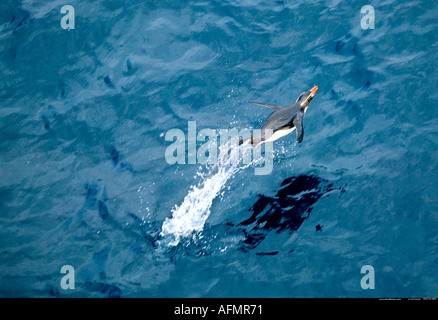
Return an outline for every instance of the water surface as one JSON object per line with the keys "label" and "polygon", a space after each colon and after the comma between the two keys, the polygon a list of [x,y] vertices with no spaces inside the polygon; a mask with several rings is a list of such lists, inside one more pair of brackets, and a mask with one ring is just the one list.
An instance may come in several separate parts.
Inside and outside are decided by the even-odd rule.
{"label": "water surface", "polygon": [[[432,297],[438,296],[437,131],[437,87],[438,9],[433,1],[272,1],[69,1],[75,9],[75,30],[66,31],[60,27],[62,1],[5,1],[0,4],[0,293],[3,297]],[[248,101],[288,104],[314,85],[320,86],[304,120],[305,134],[303,143],[296,145],[294,133],[275,142],[274,171],[268,175],[255,175],[253,167],[233,169],[213,181],[208,167],[200,165],[169,165],[165,160],[165,133],[175,127],[187,132],[188,121],[196,121],[197,129],[258,128],[271,111]],[[206,218],[194,233],[177,238],[176,246],[162,240],[163,223],[186,204],[185,219],[197,212]],[[60,287],[62,265],[75,267],[76,290],[67,291]],[[372,264],[376,273],[375,290],[362,290],[360,267]],[[363,30],[360,25],[362,5],[375,6],[375,30]]]}

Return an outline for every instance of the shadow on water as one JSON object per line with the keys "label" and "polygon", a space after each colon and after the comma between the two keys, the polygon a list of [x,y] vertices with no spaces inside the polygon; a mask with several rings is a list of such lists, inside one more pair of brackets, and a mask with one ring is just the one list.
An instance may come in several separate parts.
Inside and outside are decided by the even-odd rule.
{"label": "shadow on water", "polygon": [[[250,209],[253,213],[247,220],[242,221],[239,225],[245,234],[245,238],[240,249],[246,251],[256,248],[265,238],[268,233],[275,230],[278,233],[284,231],[296,231],[309,216],[314,204],[323,196],[327,196],[329,192],[333,190],[333,185],[327,181],[316,176],[300,175],[301,176],[287,178],[281,183],[281,187],[273,197],[258,195],[259,198]],[[278,250],[271,253],[260,253],[265,254],[273,255],[278,253]]]}
{"label": "shadow on water", "polygon": [[[242,252],[249,252],[257,247],[267,236],[271,232],[293,232],[299,229],[304,222],[309,216],[316,202],[323,197],[329,196],[333,192],[344,192],[343,187],[334,187],[333,183],[314,175],[302,175],[286,178],[282,183],[274,196],[258,195],[258,200],[248,209],[252,213],[250,217],[237,224],[229,221],[216,225],[206,224],[202,232],[189,238],[182,239],[180,245],[169,248],[166,252],[166,256],[171,259],[179,254],[199,256],[207,256],[233,247]],[[256,255],[276,255],[280,251],[274,250],[270,252],[257,252]],[[318,232],[324,229],[318,224],[314,230]]]}

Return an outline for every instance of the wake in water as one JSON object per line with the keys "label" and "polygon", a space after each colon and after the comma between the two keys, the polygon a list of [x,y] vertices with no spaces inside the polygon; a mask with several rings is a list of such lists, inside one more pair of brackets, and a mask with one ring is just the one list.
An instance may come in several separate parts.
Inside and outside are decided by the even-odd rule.
{"label": "wake in water", "polygon": [[192,188],[185,198],[182,204],[172,209],[172,217],[165,220],[162,226],[161,236],[165,238],[161,239],[169,246],[175,246],[179,243],[181,238],[191,236],[194,232],[198,232],[202,230],[206,221],[210,214],[210,209],[214,200],[220,192],[226,183],[236,172],[257,162],[259,160],[252,160],[249,164],[243,165],[240,163],[244,155],[252,149],[251,145],[245,144],[238,146],[228,144],[220,147],[220,157],[218,163],[212,168],[210,177],[204,179],[200,186],[192,186]]}

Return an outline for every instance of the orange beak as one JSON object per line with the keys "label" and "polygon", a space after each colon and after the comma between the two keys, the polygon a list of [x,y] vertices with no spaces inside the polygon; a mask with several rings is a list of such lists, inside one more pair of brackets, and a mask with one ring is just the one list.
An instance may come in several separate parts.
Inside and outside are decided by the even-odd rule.
{"label": "orange beak", "polygon": [[318,89],[318,86],[315,86],[311,89],[310,90],[313,97]]}

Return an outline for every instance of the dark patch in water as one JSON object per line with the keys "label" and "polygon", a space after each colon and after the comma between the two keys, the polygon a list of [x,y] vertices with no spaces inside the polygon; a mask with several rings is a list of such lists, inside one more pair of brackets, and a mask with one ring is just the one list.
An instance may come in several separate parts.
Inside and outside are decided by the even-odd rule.
{"label": "dark patch in water", "polygon": [[55,297],[59,297],[60,295],[59,290],[57,288],[51,287],[50,287],[49,291],[49,295]]}
{"label": "dark patch in water", "polygon": [[110,85],[111,84],[111,80],[109,76],[108,75],[104,77],[104,80],[105,84]]}
{"label": "dark patch in water", "polygon": [[112,285],[104,283],[94,283],[90,281],[86,281],[85,283],[85,287],[89,290],[102,293],[103,294],[107,295],[107,297],[112,298],[120,298],[122,293],[121,289],[114,285]]}
{"label": "dark patch in water", "polygon": [[50,130],[51,126],[51,122],[50,122],[49,118],[54,118],[57,114],[56,110],[55,109],[52,105],[49,105],[41,116],[41,119],[44,125],[44,127],[46,130]]}
{"label": "dark patch in water", "polygon": [[331,89],[330,92],[331,97],[336,100],[338,99],[338,95],[334,89]]}
{"label": "dark patch in water", "polygon": [[357,56],[358,55],[360,54],[359,47],[358,43],[356,43],[353,48],[353,54],[354,52]]}
{"label": "dark patch in water", "polygon": [[108,153],[111,160],[112,161],[114,166],[117,166],[120,162],[120,168],[121,168],[130,172],[133,172],[134,170],[132,166],[133,165],[127,162],[121,161],[120,161],[122,157],[121,157],[120,153],[116,148],[114,145],[109,145],[111,146],[106,147],[106,152]]}
{"label": "dark patch in water", "polygon": [[[24,17],[19,23],[13,30],[13,34],[14,33],[21,29],[27,25],[31,23],[35,20],[35,18],[31,18],[30,14],[28,12]],[[15,18],[14,19],[15,21]]]}
{"label": "dark patch in water", "polygon": [[119,152],[117,150],[114,145],[110,145],[109,150],[110,157],[115,167],[118,164],[120,156]]}
{"label": "dark patch in water", "polygon": [[336,47],[336,52],[339,52],[344,46],[346,42],[348,42],[349,38],[350,40],[352,36],[349,32],[344,38],[338,41],[337,40]]}
{"label": "dark patch in water", "polygon": [[316,227],[316,231],[322,231],[322,226],[318,224],[319,225],[316,225],[315,229]]}
{"label": "dark patch in water", "polygon": [[338,41],[336,44],[336,52],[339,52],[344,45],[345,43],[341,41]]}
{"label": "dark patch in water", "polygon": [[361,90],[361,91],[365,91],[368,90],[371,84],[369,80],[365,83],[365,84]]}
{"label": "dark patch in water", "polygon": [[244,229],[245,239],[243,242],[245,247],[252,248],[258,247],[257,246],[261,243],[259,242],[263,241],[266,236],[266,233],[247,233]]}
{"label": "dark patch in water", "polygon": [[127,215],[133,219],[133,220],[137,222],[142,220],[136,215],[134,213],[128,212]]}
{"label": "dark patch in water", "polygon": [[256,255],[265,256],[269,256],[276,255],[280,252],[278,251],[274,251],[272,252],[260,252],[256,253]]}
{"label": "dark patch in water", "polygon": [[98,202],[99,208],[99,216],[104,220],[106,220],[107,219],[109,214],[108,211],[106,204],[102,201],[100,201]]}
{"label": "dark patch in water", "polygon": [[269,231],[281,232],[285,230],[292,231],[296,231],[308,217],[313,208],[314,204],[329,191],[333,190],[333,184],[327,184],[327,181],[315,176],[300,175],[302,176],[288,178],[283,181],[280,188],[274,197],[268,197],[260,194],[259,198],[250,209],[253,213],[250,218],[240,223],[240,226],[245,228],[243,231],[246,237],[241,248],[244,251],[257,247],[265,238]]}
{"label": "dark patch in water", "polygon": [[51,129],[50,128],[50,122],[46,116],[44,115],[42,115],[41,118],[42,122],[43,120],[44,128],[47,130]]}
{"label": "dark patch in water", "polygon": [[88,207],[90,210],[93,207],[96,201],[96,198],[98,189],[97,185],[93,184],[87,184],[89,183],[85,184],[86,194],[86,198],[84,206]]}

